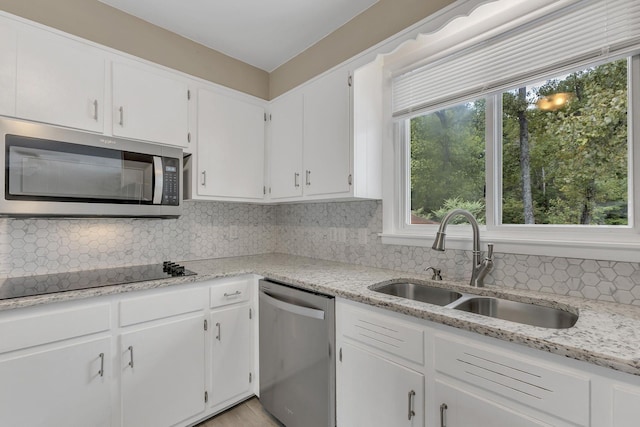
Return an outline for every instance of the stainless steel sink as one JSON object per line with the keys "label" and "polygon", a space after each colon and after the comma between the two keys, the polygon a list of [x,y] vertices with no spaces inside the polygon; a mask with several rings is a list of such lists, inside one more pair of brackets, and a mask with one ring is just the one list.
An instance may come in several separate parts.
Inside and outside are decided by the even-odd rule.
{"label": "stainless steel sink", "polygon": [[464,300],[457,304],[453,304],[449,307],[463,311],[534,326],[557,329],[563,329],[572,327],[578,319],[578,315],[567,311],[533,304],[488,297],[474,297]]}
{"label": "stainless steel sink", "polygon": [[441,306],[447,305],[462,297],[462,294],[454,291],[420,284],[404,282],[402,283],[392,283],[371,289],[377,292],[409,299]]}

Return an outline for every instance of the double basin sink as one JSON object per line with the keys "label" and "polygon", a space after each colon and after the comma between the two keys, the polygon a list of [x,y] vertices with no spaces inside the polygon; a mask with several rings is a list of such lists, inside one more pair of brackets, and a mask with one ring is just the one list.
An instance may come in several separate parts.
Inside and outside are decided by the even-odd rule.
{"label": "double basin sink", "polygon": [[437,305],[462,311],[538,327],[557,329],[565,329],[574,326],[578,319],[578,315],[567,311],[530,303],[519,302],[493,297],[488,297],[462,293],[442,288],[408,282],[391,283],[380,286],[373,286],[371,290],[385,294]]}

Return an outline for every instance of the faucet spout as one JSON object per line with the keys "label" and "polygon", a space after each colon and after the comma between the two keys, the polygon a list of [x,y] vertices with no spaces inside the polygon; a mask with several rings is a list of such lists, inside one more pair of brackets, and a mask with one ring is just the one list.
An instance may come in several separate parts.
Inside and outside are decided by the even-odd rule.
{"label": "faucet spout", "polygon": [[489,244],[489,250],[486,258],[481,261],[480,241],[479,232],[479,227],[476,218],[469,211],[461,209],[454,209],[446,214],[441,223],[432,247],[433,250],[441,251],[445,250],[446,227],[453,218],[457,216],[463,216],[472,225],[473,239],[473,246],[472,251],[473,259],[472,272],[470,286],[477,287],[484,287],[484,279],[493,265],[493,245]]}

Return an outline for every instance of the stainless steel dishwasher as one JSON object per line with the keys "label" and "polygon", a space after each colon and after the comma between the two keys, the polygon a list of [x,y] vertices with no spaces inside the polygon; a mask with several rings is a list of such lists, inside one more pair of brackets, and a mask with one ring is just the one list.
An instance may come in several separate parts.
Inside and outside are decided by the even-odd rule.
{"label": "stainless steel dishwasher", "polygon": [[259,315],[260,328],[259,339],[260,361],[260,400],[264,408],[287,427],[335,427],[335,306],[333,297],[309,292],[267,280],[260,280]]}

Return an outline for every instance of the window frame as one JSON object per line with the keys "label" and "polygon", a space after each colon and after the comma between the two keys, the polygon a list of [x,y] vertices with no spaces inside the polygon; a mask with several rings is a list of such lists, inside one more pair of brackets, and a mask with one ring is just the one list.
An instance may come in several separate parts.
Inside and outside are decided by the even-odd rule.
{"label": "window frame", "polygon": [[[640,173],[634,173],[634,165],[640,169],[640,117],[634,122],[634,116],[640,114],[640,54],[636,54],[628,59],[628,168],[629,178],[628,201],[630,209],[629,226],[544,225],[501,224],[502,172],[502,91],[486,95],[486,139],[485,143],[486,225],[480,227],[483,246],[490,242],[496,244],[495,252],[619,261],[640,262]],[[387,173],[383,180],[394,182],[383,190],[383,205],[384,213],[382,243],[416,246],[431,246],[439,225],[409,224],[410,206],[410,156],[409,117],[401,120],[389,123],[393,128],[393,152],[386,152],[384,169]],[[471,227],[464,225],[450,225],[447,229],[448,249],[471,249]],[[551,78],[568,71],[566,67],[561,67],[550,73]],[[569,71],[597,64],[575,64]],[[462,102],[458,100],[439,109]],[[537,78],[529,84],[539,82],[541,78]],[[607,58],[608,62],[621,58]],[[428,110],[414,116],[428,114]],[[394,174],[389,181],[388,172]],[[479,98],[473,95],[468,101]]]}

